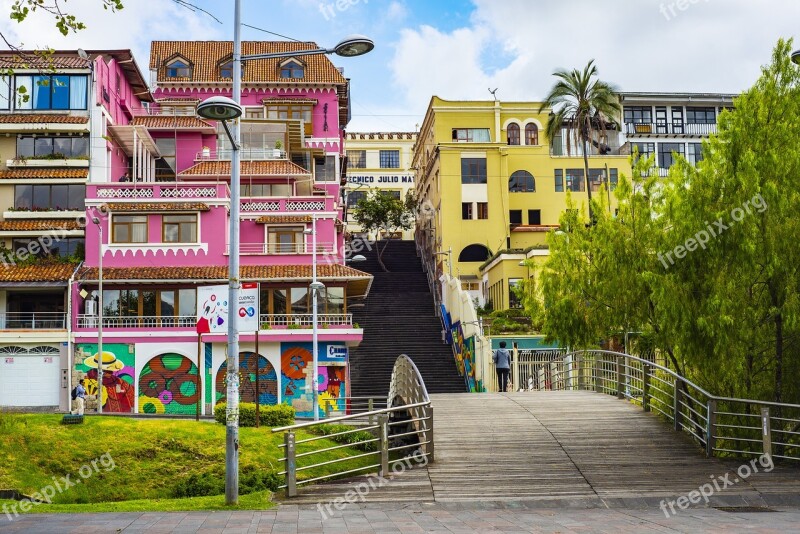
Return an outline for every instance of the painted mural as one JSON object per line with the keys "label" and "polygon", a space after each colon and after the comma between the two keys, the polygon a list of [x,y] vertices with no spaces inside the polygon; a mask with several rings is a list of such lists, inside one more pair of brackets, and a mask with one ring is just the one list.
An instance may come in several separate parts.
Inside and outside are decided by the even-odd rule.
{"label": "painted mural", "polygon": [[[104,344],[102,360],[103,368],[103,390],[102,403],[104,412],[115,413],[133,413],[135,396],[134,386],[135,364],[135,356],[131,345],[125,344]],[[76,370],[85,374],[87,395],[96,395],[98,390],[98,346],[94,344],[80,344],[75,347]]]}
{"label": "painted mural", "polygon": [[166,353],[151,359],[143,368],[138,381],[139,385],[139,413],[194,414],[196,411],[196,404],[199,400],[199,391],[196,386],[196,381],[198,377],[198,370],[196,365],[186,357],[172,353]]}
{"label": "painted mural", "polygon": [[458,370],[462,377],[464,377],[469,392],[480,392],[485,390],[482,381],[477,380],[476,373],[475,337],[473,336],[465,339],[461,323],[457,322],[451,326],[454,351]]}
{"label": "painted mural", "polygon": [[[240,379],[240,402],[256,403],[256,373],[258,373],[258,387],[259,403],[263,405],[270,405],[277,404],[278,381],[275,369],[264,356],[257,356],[252,352],[241,352],[239,357]],[[227,364],[225,360],[220,367],[216,375],[215,386],[215,403],[225,402],[227,397],[226,377],[227,373]]]}
{"label": "painted mural", "polygon": [[[281,343],[281,376],[282,402],[294,407],[299,417],[312,417],[313,400],[310,387],[307,391],[306,384],[310,381],[313,367],[311,343],[287,343]],[[346,392],[346,349],[342,352],[343,347],[320,342],[319,349],[317,385],[320,416],[324,415],[327,406],[334,410],[343,409]]]}

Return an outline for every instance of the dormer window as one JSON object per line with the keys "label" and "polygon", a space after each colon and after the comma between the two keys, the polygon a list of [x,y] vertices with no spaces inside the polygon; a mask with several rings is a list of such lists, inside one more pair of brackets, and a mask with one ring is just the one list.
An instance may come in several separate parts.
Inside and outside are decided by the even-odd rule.
{"label": "dormer window", "polygon": [[281,65],[281,78],[304,78],[304,66],[298,60],[291,59]]}
{"label": "dormer window", "polygon": [[192,76],[192,67],[184,59],[177,58],[166,64],[166,76],[169,78],[188,78]]}
{"label": "dormer window", "polygon": [[219,76],[222,78],[233,78],[233,64],[232,60],[224,63],[219,66]]}

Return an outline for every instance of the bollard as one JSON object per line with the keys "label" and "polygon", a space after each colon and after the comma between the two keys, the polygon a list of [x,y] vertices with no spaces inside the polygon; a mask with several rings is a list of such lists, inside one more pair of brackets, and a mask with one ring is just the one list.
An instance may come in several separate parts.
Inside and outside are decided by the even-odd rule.
{"label": "bollard", "polygon": [[677,431],[681,430],[681,404],[680,406],[681,392],[680,387],[682,383],[682,380],[676,378],[674,385],[674,400],[673,404],[674,424],[674,429]]}
{"label": "bollard", "polygon": [[427,425],[426,441],[430,441],[427,445],[427,449],[428,455],[427,459],[430,464],[434,461],[434,426],[433,411],[433,407],[429,405],[427,408],[428,416]]}
{"label": "bollard", "polygon": [[717,405],[717,401],[712,399],[707,402],[707,416],[706,439],[706,457],[711,458],[714,454],[714,450],[716,446],[716,439],[714,435],[716,429]]}
{"label": "bollard", "polygon": [[618,356],[617,359],[616,369],[617,381],[617,399],[624,399],[625,396],[624,391],[624,375],[625,377],[624,368],[625,370],[624,361],[625,356]]}
{"label": "bollard", "polygon": [[297,495],[296,482],[296,460],[295,456],[296,452],[295,447],[295,436],[294,432],[287,432],[284,436],[285,449],[286,493],[286,497],[293,497]]}
{"label": "bollard", "polygon": [[643,366],[643,373],[642,396],[642,405],[643,411],[648,412],[650,411],[649,399],[650,383],[650,376],[649,371],[650,367],[646,362]]}
{"label": "bollard", "polygon": [[762,433],[763,455],[769,458],[771,464],[772,462],[772,452],[771,425],[770,412],[769,407],[762,407],[761,411]]}
{"label": "bollard", "polygon": [[379,476],[385,478],[389,476],[389,466],[388,462],[389,456],[388,426],[389,418],[388,414],[380,414],[378,417],[380,444],[380,471]]}

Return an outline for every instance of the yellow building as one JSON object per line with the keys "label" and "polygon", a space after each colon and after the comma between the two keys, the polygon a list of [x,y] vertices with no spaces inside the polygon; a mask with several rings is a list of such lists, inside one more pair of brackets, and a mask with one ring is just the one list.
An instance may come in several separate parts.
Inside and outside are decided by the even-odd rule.
{"label": "yellow building", "polygon": [[[547,255],[545,241],[546,233],[557,229],[560,215],[567,208],[567,191],[585,209],[587,198],[583,156],[573,149],[567,156],[565,133],[553,143],[544,134],[549,114],[548,108],[539,113],[539,102],[449,101],[432,97],[414,150],[413,165],[416,175],[416,190],[420,200],[432,207],[428,217],[418,217],[417,238],[425,260],[436,265],[438,279],[445,273],[458,277],[463,288],[481,303],[490,302],[495,310],[515,305],[515,297],[510,288],[530,273],[523,260],[542,261]],[[604,155],[589,154],[589,183],[593,193],[599,195],[605,183],[613,189],[621,173],[630,176],[629,155],[621,154],[619,134],[610,132],[601,145]]]}
{"label": "yellow building", "polygon": [[[346,134],[345,143],[347,158],[347,184],[345,189],[347,212],[346,216],[348,233],[357,234],[361,232],[361,228],[353,222],[352,211],[356,207],[358,200],[365,197],[370,190],[377,190],[403,199],[409,191],[414,189],[414,174],[411,168],[412,150],[417,138],[416,132],[380,132],[360,133],[350,132]],[[409,240],[414,238],[414,230],[405,230],[398,237]]]}

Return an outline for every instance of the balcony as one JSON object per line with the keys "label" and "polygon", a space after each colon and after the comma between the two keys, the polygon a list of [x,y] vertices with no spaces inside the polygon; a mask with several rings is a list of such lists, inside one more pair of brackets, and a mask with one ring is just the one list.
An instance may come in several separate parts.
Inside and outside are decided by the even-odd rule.
{"label": "balcony", "polygon": [[33,312],[29,313],[21,312],[9,312],[5,313],[0,313],[0,330],[57,330],[66,329],[66,314],[59,312]]}
{"label": "balcony", "polygon": [[652,136],[671,136],[704,137],[713,134],[717,132],[717,124],[694,124],[679,122],[668,123],[666,122],[660,122],[656,123],[625,123],[625,131],[626,135],[631,136],[654,137]]}
{"label": "balcony", "polygon": [[[242,161],[249,161],[278,160],[287,158],[287,153],[281,149],[263,148],[243,148],[239,150]],[[206,150],[196,153],[195,162],[204,161],[231,161],[233,152],[233,149],[220,149],[215,151]]]}
{"label": "balcony", "polygon": [[[132,316],[128,317],[103,317],[103,328],[148,328],[152,329],[156,328],[195,328],[197,321],[196,316],[164,316],[160,317],[156,316]],[[98,315],[91,315],[82,314],[78,316],[78,322],[77,327],[87,329],[96,329],[98,326]]]}
{"label": "balcony", "polygon": [[[172,317],[142,316],[132,317],[103,317],[103,329],[128,329],[145,328],[149,329],[174,328],[196,328],[197,318],[193,316],[176,316]],[[259,316],[261,329],[281,328],[292,329],[311,329],[313,324],[312,314],[263,314]],[[318,325],[322,328],[333,326],[349,326],[353,325],[352,314],[318,314]],[[77,329],[98,329],[98,317],[94,315],[80,314],[77,319]],[[64,325],[65,314],[60,314],[60,324]],[[45,319],[38,319],[39,313],[36,321],[45,321]],[[64,326],[51,328],[66,328]],[[52,317],[51,321],[57,320]]]}
{"label": "balcony", "polygon": [[[305,328],[310,329],[313,327],[313,314],[295,314],[291,315],[283,314],[273,314],[271,315],[259,315],[261,329],[276,327],[285,327],[291,329],[301,329]],[[326,326],[351,326],[353,323],[352,318],[352,314],[317,314],[318,324],[321,328],[326,328]]]}
{"label": "balcony", "polygon": [[244,199],[241,203],[241,213],[254,213],[285,214],[289,213],[294,214],[308,214],[308,212],[314,212],[335,211],[335,198],[331,197],[313,196],[294,196],[289,198],[267,197],[251,197]]}
{"label": "balcony", "polygon": [[229,199],[229,194],[227,184],[215,184],[186,182],[174,183],[161,183],[148,182],[144,183],[119,183],[99,185],[86,185],[86,198],[100,200],[126,199],[137,200],[164,199]]}
{"label": "balcony", "polygon": [[[313,254],[313,250],[312,243],[240,243],[239,251],[241,255],[309,255]],[[317,255],[331,255],[337,253],[337,248],[335,243],[323,243],[317,242]],[[230,254],[230,246],[226,244],[226,255]]]}

